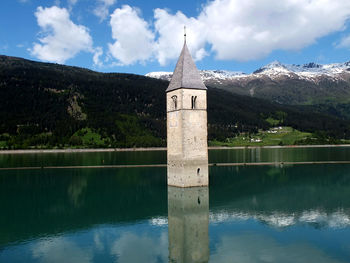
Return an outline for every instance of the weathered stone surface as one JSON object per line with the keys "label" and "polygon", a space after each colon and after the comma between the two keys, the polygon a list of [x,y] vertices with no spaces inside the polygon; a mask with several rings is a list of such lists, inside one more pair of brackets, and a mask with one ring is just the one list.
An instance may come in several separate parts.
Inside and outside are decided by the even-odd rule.
{"label": "weathered stone surface", "polygon": [[167,166],[168,182],[168,186],[187,187],[204,186],[208,186],[209,183],[208,178],[208,161],[198,158],[196,159],[184,160],[184,158],[180,158],[178,159],[173,159],[169,161]]}

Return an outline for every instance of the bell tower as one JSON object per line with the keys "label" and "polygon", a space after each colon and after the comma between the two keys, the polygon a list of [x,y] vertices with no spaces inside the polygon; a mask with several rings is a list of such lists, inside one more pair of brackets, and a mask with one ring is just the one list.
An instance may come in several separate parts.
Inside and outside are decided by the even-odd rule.
{"label": "bell tower", "polygon": [[191,56],[186,44],[186,32],[184,44],[170,83],[166,91],[167,119],[167,141],[168,185],[181,187],[208,186],[208,159],[207,136],[207,89],[202,80],[198,70]]}

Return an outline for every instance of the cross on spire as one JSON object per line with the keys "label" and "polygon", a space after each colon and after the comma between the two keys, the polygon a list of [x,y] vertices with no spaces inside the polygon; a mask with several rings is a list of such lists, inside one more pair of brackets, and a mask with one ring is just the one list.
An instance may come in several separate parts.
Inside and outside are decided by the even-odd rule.
{"label": "cross on spire", "polygon": [[184,26],[184,41],[186,44],[186,26]]}

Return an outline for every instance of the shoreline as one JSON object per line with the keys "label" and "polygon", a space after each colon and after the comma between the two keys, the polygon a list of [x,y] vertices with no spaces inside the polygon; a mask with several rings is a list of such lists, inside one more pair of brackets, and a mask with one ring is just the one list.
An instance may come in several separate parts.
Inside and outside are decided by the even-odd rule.
{"label": "shoreline", "polygon": [[[106,148],[76,149],[34,149],[12,150],[0,150],[0,155],[5,154],[30,154],[51,153],[82,153],[105,152],[134,152],[157,151],[165,151],[168,149],[165,147],[150,147],[148,148]],[[210,150],[223,150],[246,149],[265,148],[269,149],[288,148],[319,148],[342,147],[350,147],[350,144],[341,144],[337,145],[300,145],[278,146],[236,146],[232,147],[224,146],[213,146],[207,148]]]}
{"label": "shoreline", "polygon": [[[68,165],[70,166],[40,166],[18,167],[0,167],[0,171],[19,170],[32,170],[55,169],[100,169],[131,168],[152,168],[156,167],[161,168],[166,168],[168,164],[144,164],[142,165],[90,165],[82,166],[78,165],[74,166]],[[350,164],[350,161],[313,161],[291,162],[284,162],[278,161],[280,162],[269,162],[235,163],[209,163],[208,166],[211,167],[249,166],[279,166],[281,167],[291,165],[302,165],[325,164]]]}

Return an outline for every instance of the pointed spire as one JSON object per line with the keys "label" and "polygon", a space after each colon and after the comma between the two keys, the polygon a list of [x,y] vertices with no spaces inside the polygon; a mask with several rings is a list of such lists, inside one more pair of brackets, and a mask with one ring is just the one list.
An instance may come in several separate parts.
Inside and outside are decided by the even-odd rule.
{"label": "pointed spire", "polygon": [[167,92],[177,89],[181,88],[198,89],[206,90],[207,89],[193,60],[187,47],[186,40],[186,27],[184,27],[184,44],[179,58],[176,65],[172,78],[166,91]]}

